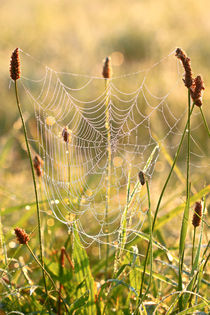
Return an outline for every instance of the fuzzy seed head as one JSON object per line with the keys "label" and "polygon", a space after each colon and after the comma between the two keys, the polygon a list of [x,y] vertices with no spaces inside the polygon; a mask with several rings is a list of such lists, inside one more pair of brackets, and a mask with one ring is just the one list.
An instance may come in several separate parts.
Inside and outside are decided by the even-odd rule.
{"label": "fuzzy seed head", "polygon": [[202,98],[203,90],[205,89],[203,80],[201,76],[202,75],[198,75],[193,81],[193,83],[191,87],[190,92],[192,99],[195,105],[199,106],[198,107],[202,106]]}
{"label": "fuzzy seed head", "polygon": [[69,127],[64,127],[62,133],[62,135],[64,142],[68,143],[71,142],[71,130],[67,128]]}
{"label": "fuzzy seed head", "polygon": [[111,63],[111,59],[110,57],[106,57],[103,68],[103,70],[102,74],[105,79],[110,79],[112,76],[112,70]]}
{"label": "fuzzy seed head", "polygon": [[141,170],[139,173],[139,179],[142,186],[145,184],[145,175]]}
{"label": "fuzzy seed head", "polygon": [[10,64],[10,75],[11,79],[15,81],[19,79],[20,77],[20,64],[19,51],[17,47],[13,52],[11,57]]}
{"label": "fuzzy seed head", "polygon": [[181,60],[183,66],[185,71],[185,77],[183,81],[184,81],[186,87],[189,88],[190,88],[193,82],[192,71],[191,67],[191,63],[190,58],[188,58],[184,51],[182,49],[178,48],[176,50],[176,57]]}
{"label": "fuzzy seed head", "polygon": [[33,163],[35,171],[36,171],[37,177],[41,177],[42,175],[42,170],[43,162],[41,158],[37,155],[34,157]]}
{"label": "fuzzy seed head", "polygon": [[201,222],[202,210],[202,206],[201,202],[196,202],[195,205],[194,212],[193,216],[192,223],[195,228],[199,226]]}
{"label": "fuzzy seed head", "polygon": [[17,238],[17,240],[19,243],[20,244],[27,244],[29,240],[29,236],[23,229],[19,228],[15,228],[14,230]]}

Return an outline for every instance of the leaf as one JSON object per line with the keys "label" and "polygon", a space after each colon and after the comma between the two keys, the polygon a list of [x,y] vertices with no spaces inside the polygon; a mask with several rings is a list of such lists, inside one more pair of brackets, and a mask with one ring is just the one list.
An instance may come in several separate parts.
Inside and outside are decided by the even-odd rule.
{"label": "leaf", "polygon": [[75,301],[71,304],[70,310],[70,314],[73,314],[74,311],[84,306],[87,302],[89,298],[89,291],[87,291]]}
{"label": "leaf", "polygon": [[[168,284],[169,285],[171,285],[175,287],[177,286],[177,283],[174,281],[163,275],[159,273],[157,273],[153,271],[152,273],[152,277]],[[143,272],[144,267],[142,266],[135,265],[134,267],[138,269],[141,272]],[[150,270],[146,269],[145,273],[148,275],[150,275]]]}
{"label": "leaf", "polygon": [[[130,193],[130,171],[129,169],[127,188],[127,198],[126,203],[121,219],[121,223],[120,227],[119,236],[118,240],[120,249],[119,252],[118,258],[119,260],[126,243],[126,242],[127,234],[126,236],[127,230],[127,214],[129,207],[135,196],[136,192],[137,192],[140,185],[139,177],[131,194]],[[152,162],[155,154],[158,149],[159,151],[159,147],[157,144],[153,150],[148,158],[143,170],[143,173],[146,173]],[[141,184],[140,191],[142,187],[142,185]]]}
{"label": "leaf", "polygon": [[9,137],[5,144],[0,153],[0,167],[1,169],[4,165],[6,161],[7,164],[7,158],[10,151],[13,145],[14,139],[13,135]]}
{"label": "leaf", "polygon": [[[191,307],[186,310],[182,311],[176,314],[179,315],[193,314],[194,311],[203,310],[206,306],[207,308],[207,303],[203,302],[202,303],[195,305]],[[204,314],[208,314],[206,313],[201,313]]]}
{"label": "leaf", "polygon": [[[35,208],[36,206],[36,202],[34,201],[35,202],[30,202],[15,206],[8,207],[4,209],[2,209],[2,216],[7,215],[17,210],[25,209],[25,208],[29,206],[31,208]],[[48,200],[41,200],[40,199],[39,204],[48,203]]]}
{"label": "leaf", "polygon": [[122,285],[126,287],[131,291],[137,296],[138,296],[137,292],[136,292],[135,288],[132,287],[132,286],[121,280],[115,279],[110,279],[106,281],[108,282],[106,283],[115,283],[117,285]]}
{"label": "leaf", "polygon": [[83,296],[88,289],[89,294],[88,301],[84,311],[84,314],[90,314],[88,315],[96,314],[95,297],[95,286],[93,277],[90,269],[89,260],[87,254],[85,250],[82,246],[79,235],[77,229],[76,224],[75,222],[73,226],[74,242],[73,255],[75,270],[74,268],[74,273],[78,283],[82,283],[85,279],[86,284],[86,288],[81,286],[80,290],[83,294]]}

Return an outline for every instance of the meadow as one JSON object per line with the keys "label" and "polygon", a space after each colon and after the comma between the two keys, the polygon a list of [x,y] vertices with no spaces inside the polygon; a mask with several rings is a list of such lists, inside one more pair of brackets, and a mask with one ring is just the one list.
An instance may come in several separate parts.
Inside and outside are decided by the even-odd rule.
{"label": "meadow", "polygon": [[[209,241],[208,232],[209,192],[209,85],[208,55],[210,47],[206,39],[209,35],[208,18],[209,2],[186,1],[182,4],[170,0],[167,7],[161,2],[157,8],[154,1],[133,1],[132,6],[126,2],[78,1],[73,3],[54,1],[44,3],[37,1],[21,1],[21,5],[1,1],[1,60],[0,157],[0,270],[1,274],[0,295],[0,314],[209,314]],[[23,30],[23,26],[27,26],[27,41]]]}

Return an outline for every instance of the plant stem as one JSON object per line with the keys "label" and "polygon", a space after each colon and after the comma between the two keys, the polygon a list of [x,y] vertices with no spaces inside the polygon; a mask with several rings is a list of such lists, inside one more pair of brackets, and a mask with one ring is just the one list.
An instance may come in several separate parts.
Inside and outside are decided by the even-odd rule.
{"label": "plant stem", "polygon": [[194,255],[195,245],[195,241],[196,229],[194,226],[193,233],[193,239],[192,254],[192,271],[193,269]]}
{"label": "plant stem", "polygon": [[[121,261],[122,254],[125,247],[127,236],[127,214],[129,206],[130,189],[131,175],[131,164],[129,164],[128,177],[127,188],[126,201],[126,205],[121,218],[119,235],[118,238],[118,249],[117,249],[115,254],[114,269],[114,273],[117,273],[117,269],[119,264]],[[129,226],[131,223],[131,217],[130,215],[130,219]]]}
{"label": "plant stem", "polygon": [[36,262],[41,268],[43,271],[47,276],[53,285],[56,291],[57,291],[56,285],[55,284],[53,280],[50,275],[42,265],[39,261],[38,259],[33,252],[31,248],[28,244],[26,244],[28,249],[29,249],[30,252]]}
{"label": "plant stem", "polygon": [[[165,191],[168,184],[174,168],[176,164],[179,154],[181,149],[188,125],[188,121],[189,121],[194,108],[194,104],[193,104],[189,114],[188,115],[188,119],[183,132],[178,148],[173,161],[170,171],[164,185],[159,198],[156,208],[152,225],[152,234],[154,231],[154,229],[158,213],[163,196]],[[146,254],[146,258],[148,256],[150,249],[151,244],[149,241]],[[188,95],[188,103],[189,101],[189,93]],[[141,291],[140,293],[139,297],[141,295]]]}
{"label": "plant stem", "polygon": [[210,137],[210,133],[207,123],[206,119],[203,112],[202,107],[200,107],[200,110],[204,123],[205,126],[209,137]]}
{"label": "plant stem", "polygon": [[[26,145],[30,163],[32,175],[33,182],[35,195],[36,205],[37,212],[38,228],[39,238],[40,254],[40,258],[42,267],[44,267],[43,254],[42,243],[41,224],[40,211],[38,198],[38,194],[36,182],[35,174],[33,166],[32,158],[28,140],[26,127],[23,116],[21,108],[18,94],[17,81],[15,81],[15,92],[17,105],[21,119],[23,128]],[[46,284],[45,274],[43,270],[42,268],[42,270],[43,278],[46,296],[48,297],[47,285]]]}
{"label": "plant stem", "polygon": [[[175,155],[172,166],[171,167],[169,174],[166,180],[160,195],[155,212],[153,221],[152,230],[153,232],[154,230],[155,225],[157,217],[157,216],[160,206],[163,196],[169,181],[176,163],[182,146],[186,131],[188,127],[188,121],[187,122],[184,129],[181,140],[180,141],[179,146]],[[192,113],[194,108],[194,103],[193,105],[190,112],[190,117]],[[188,117],[188,120],[190,119],[189,115]]]}
{"label": "plant stem", "polygon": [[70,150],[69,145],[69,143],[66,143],[66,151],[68,152],[66,152],[68,156],[68,176],[69,190],[68,195],[69,193],[69,198],[71,198],[71,168],[70,155],[69,148]]}
{"label": "plant stem", "polygon": [[62,296],[60,292],[56,287],[56,285],[54,281],[50,275],[42,265],[37,258],[33,252],[31,248],[28,244],[28,242],[26,245],[30,252],[32,256],[36,262],[42,269],[43,271],[47,276],[51,282],[56,292],[58,293],[59,297],[60,298],[61,298],[63,302],[67,312],[68,312],[68,309],[63,297]]}
{"label": "plant stem", "polygon": [[[189,180],[190,176],[190,121],[191,101],[190,90],[188,90],[188,120],[187,127],[188,131],[187,142],[187,168],[186,189],[186,204],[183,216],[180,236],[179,251],[179,273],[178,290],[181,291],[182,289],[182,273],[184,257],[185,243],[187,232],[189,216],[190,198],[190,184]],[[184,297],[180,296],[179,302],[179,306],[180,312],[182,309],[182,303],[183,298]]]}
{"label": "plant stem", "polygon": [[110,200],[111,180],[111,141],[110,122],[109,102],[109,79],[105,79],[106,98],[105,105],[105,109],[106,117],[105,126],[107,130],[107,142],[108,148],[107,146],[108,158],[107,177],[107,182],[106,201],[106,211],[105,215],[106,229],[106,260],[105,275],[105,279],[107,279],[108,268],[109,250],[109,233],[108,220],[108,216],[110,205]]}
{"label": "plant stem", "polygon": [[149,242],[150,254],[150,273],[149,282],[146,290],[143,297],[142,296],[144,280],[145,275],[146,271],[146,267],[148,259],[149,251],[147,251],[144,264],[144,269],[143,271],[141,285],[139,297],[139,303],[137,308],[139,308],[147,294],[149,290],[151,284],[152,276],[153,255],[152,246],[153,239],[152,222],[151,207],[150,194],[148,181],[146,181],[147,192],[148,200],[148,215],[150,234]]}

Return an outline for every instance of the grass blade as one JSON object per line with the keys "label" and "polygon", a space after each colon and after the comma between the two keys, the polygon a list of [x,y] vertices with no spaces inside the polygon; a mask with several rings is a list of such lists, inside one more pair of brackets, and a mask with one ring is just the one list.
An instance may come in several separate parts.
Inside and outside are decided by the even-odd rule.
{"label": "grass blade", "polygon": [[90,314],[88,315],[96,314],[95,297],[95,286],[93,277],[90,269],[89,260],[86,252],[82,245],[77,229],[76,224],[74,224],[73,227],[74,241],[73,256],[75,268],[74,270],[76,278],[77,278],[77,283],[81,283],[84,279],[86,283],[86,288],[84,287],[81,288],[81,293],[84,295],[88,289],[89,294],[88,301],[85,308],[84,313],[85,314]]}

